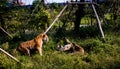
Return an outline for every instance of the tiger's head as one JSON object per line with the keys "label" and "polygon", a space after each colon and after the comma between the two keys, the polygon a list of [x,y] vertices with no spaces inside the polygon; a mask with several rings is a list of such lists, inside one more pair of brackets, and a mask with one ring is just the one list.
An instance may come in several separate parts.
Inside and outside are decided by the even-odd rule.
{"label": "tiger's head", "polygon": [[63,51],[63,46],[62,45],[58,45],[57,48],[58,51]]}
{"label": "tiger's head", "polygon": [[49,40],[48,36],[45,34],[42,35],[43,38],[42,39],[44,42],[48,42]]}
{"label": "tiger's head", "polygon": [[72,44],[70,43],[68,44],[66,44],[63,48],[64,51],[70,50],[70,49],[72,46]]}
{"label": "tiger's head", "polygon": [[70,49],[72,46],[72,44],[70,43],[68,44],[64,45],[66,46],[58,45],[57,48],[59,51],[65,51],[70,50]]}
{"label": "tiger's head", "polygon": [[39,35],[35,38],[38,40],[42,39],[43,42],[48,42],[49,40],[48,36],[47,35],[42,33],[42,34]]}

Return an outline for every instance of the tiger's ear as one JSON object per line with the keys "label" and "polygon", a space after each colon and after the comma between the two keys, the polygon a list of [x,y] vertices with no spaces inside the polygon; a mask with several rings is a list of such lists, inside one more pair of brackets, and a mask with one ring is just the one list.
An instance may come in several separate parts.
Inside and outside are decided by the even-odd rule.
{"label": "tiger's ear", "polygon": [[43,38],[47,35],[43,34]]}

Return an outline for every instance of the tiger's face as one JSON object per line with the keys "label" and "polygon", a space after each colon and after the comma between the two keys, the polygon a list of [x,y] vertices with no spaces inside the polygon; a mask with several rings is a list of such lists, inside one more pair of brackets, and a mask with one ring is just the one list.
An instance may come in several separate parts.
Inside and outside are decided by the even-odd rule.
{"label": "tiger's face", "polygon": [[57,48],[59,51],[65,51],[70,50],[70,49],[72,46],[72,44],[68,44],[63,47],[62,45],[58,45]]}
{"label": "tiger's face", "polygon": [[68,44],[64,46],[63,49],[65,51],[70,50],[70,49],[72,46],[72,44]]}
{"label": "tiger's face", "polygon": [[58,45],[57,48],[58,51],[63,51],[63,46],[62,45]]}
{"label": "tiger's face", "polygon": [[45,34],[43,34],[43,39],[42,37],[43,42],[48,42],[49,40],[48,36]]}

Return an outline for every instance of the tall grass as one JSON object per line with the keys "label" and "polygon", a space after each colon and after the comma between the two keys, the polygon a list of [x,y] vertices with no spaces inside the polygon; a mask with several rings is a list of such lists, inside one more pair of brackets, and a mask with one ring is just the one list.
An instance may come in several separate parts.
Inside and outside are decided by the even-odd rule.
{"label": "tall grass", "polygon": [[[4,54],[5,53],[0,52],[0,68],[5,69],[37,69],[119,69],[120,67],[120,43],[119,45],[120,40],[120,36],[108,35],[106,35],[105,42],[101,41],[101,39],[97,38],[88,38],[84,40],[82,39],[76,39],[70,38],[71,40],[77,43],[82,46],[85,50],[85,55],[82,56],[78,55],[70,55],[63,52],[59,52],[56,50],[56,46],[57,46],[55,42],[52,38],[50,38],[50,42],[45,44],[44,43],[43,50],[43,56],[40,56],[37,51],[32,57],[27,56],[29,55],[23,55],[17,54],[14,56],[20,60],[22,64],[16,62]],[[9,51],[9,42],[2,44],[2,48],[6,50],[7,51]],[[112,36],[114,37],[109,37]],[[12,44],[15,45],[17,44]]]}

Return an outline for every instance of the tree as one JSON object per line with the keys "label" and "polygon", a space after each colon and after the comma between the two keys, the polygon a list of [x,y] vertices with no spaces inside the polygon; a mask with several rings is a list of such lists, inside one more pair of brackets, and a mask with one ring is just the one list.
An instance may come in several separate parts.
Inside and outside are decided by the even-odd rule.
{"label": "tree", "polygon": [[7,0],[0,0],[0,8],[4,6],[7,2]]}
{"label": "tree", "polygon": [[[7,0],[0,0],[0,26],[4,28],[5,26],[5,21],[4,16],[7,15],[7,14],[4,7],[7,2]],[[6,10],[7,10],[7,9],[6,8]],[[1,34],[2,34],[2,33],[1,32]]]}
{"label": "tree", "polygon": [[[74,29],[77,33],[79,30],[79,28],[81,19],[84,15],[84,9],[83,11],[84,7],[84,4],[80,4],[79,3],[78,8],[75,13],[75,18],[76,16],[74,24]],[[80,2],[84,2],[86,0],[80,0]]]}

